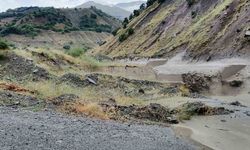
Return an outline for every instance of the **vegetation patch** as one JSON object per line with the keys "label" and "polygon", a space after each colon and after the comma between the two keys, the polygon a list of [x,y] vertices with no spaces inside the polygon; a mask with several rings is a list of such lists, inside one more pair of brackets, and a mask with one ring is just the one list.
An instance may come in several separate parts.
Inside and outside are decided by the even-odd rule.
{"label": "vegetation patch", "polygon": [[0,50],[5,50],[9,48],[9,46],[7,42],[3,40],[0,39]]}
{"label": "vegetation patch", "polygon": [[65,52],[67,53],[67,54],[74,57],[79,57],[86,52],[87,49],[83,48],[73,48],[75,49],[71,49]]}
{"label": "vegetation patch", "polygon": [[101,106],[96,103],[85,103],[87,104],[79,103],[80,102],[70,105],[66,105],[62,108],[65,110],[69,112],[69,113],[73,113],[79,115],[85,115],[91,117],[102,119],[106,120],[109,119],[108,115],[104,112]]}
{"label": "vegetation patch", "polygon": [[127,38],[133,34],[134,34],[134,29],[132,28],[128,28],[130,29],[127,29],[125,33],[122,33],[119,37],[119,41],[122,42],[126,40]]}

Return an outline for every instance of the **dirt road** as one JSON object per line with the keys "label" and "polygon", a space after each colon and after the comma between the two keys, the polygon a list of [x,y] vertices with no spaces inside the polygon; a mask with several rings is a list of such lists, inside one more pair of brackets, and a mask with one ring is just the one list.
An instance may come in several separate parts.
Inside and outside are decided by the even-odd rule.
{"label": "dirt road", "polygon": [[61,150],[71,149],[78,150],[88,149],[89,150],[109,150],[113,149],[126,150],[161,150],[165,149],[178,150],[189,150],[198,148],[176,137],[170,128],[156,126],[134,125],[116,123],[112,121],[103,121],[86,118],[80,118],[49,112],[33,112],[0,107],[0,144],[1,150]]}

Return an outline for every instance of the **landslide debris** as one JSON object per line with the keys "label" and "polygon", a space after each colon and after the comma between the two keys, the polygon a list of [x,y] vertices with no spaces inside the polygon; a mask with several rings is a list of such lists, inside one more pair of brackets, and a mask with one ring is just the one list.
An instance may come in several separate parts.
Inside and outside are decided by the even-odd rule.
{"label": "landslide debris", "polygon": [[8,91],[1,91],[0,89],[0,106],[4,106],[8,107],[17,108],[36,107],[45,106],[45,104],[44,100],[39,99],[35,97],[26,95],[20,94],[14,92]]}
{"label": "landslide debris", "polygon": [[180,121],[186,120],[190,120],[192,116],[203,116],[222,115],[226,115],[234,112],[223,107],[214,107],[208,106],[205,104],[201,102],[194,102],[192,103],[186,103],[176,108],[172,109],[165,107],[159,104],[153,103],[152,103],[146,106],[139,106],[135,105],[125,106],[120,106],[115,104],[103,103],[99,104],[103,107],[104,112],[105,112],[112,118],[110,119],[121,120],[137,119],[145,121],[161,122],[164,123],[176,124]]}
{"label": "landslide debris", "polygon": [[199,93],[204,90],[209,90],[210,84],[212,80],[212,77],[210,76],[204,75],[206,74],[192,73],[186,73],[188,74],[183,74],[182,77],[184,83],[189,90],[190,88],[191,93]]}
{"label": "landslide debris", "polygon": [[47,80],[51,78],[51,76],[48,72],[48,71],[40,67],[36,66],[33,61],[22,57],[12,53],[11,53],[6,56],[7,61],[6,59],[2,64],[1,62],[0,73],[0,79],[4,79],[20,81],[29,80],[37,81],[42,80],[42,79]]}
{"label": "landslide debris", "polygon": [[93,86],[103,90],[106,89],[115,89],[123,93],[124,95],[129,96],[140,96],[159,95],[157,96],[164,95],[174,95],[179,93],[180,92],[178,85],[171,85],[158,82],[149,81],[145,80],[137,80],[125,78],[124,77],[114,76],[96,73],[85,75],[81,75],[69,73],[62,76],[58,79],[58,83],[66,83],[73,86],[78,87],[84,87]]}

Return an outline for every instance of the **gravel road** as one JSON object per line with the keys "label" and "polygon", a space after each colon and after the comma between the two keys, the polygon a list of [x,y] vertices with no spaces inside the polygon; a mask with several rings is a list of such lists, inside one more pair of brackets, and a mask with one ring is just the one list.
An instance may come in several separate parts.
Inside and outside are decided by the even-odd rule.
{"label": "gravel road", "polygon": [[195,149],[196,147],[176,137],[171,129],[157,126],[135,125],[123,124],[112,121],[104,121],[87,118],[68,116],[52,112],[37,112],[18,110],[2,107],[0,107],[0,150],[63,150],[67,149],[72,150],[139,150],[162,150],[166,149],[171,150],[186,150]]}

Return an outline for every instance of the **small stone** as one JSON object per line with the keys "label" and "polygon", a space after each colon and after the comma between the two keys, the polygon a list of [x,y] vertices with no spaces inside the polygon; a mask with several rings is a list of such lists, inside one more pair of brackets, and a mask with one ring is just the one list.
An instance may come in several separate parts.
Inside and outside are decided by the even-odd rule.
{"label": "small stone", "polygon": [[246,37],[250,37],[250,31],[246,31],[245,36]]}
{"label": "small stone", "polygon": [[243,105],[238,101],[234,101],[236,102],[231,102],[230,105],[243,107],[247,107]]}

